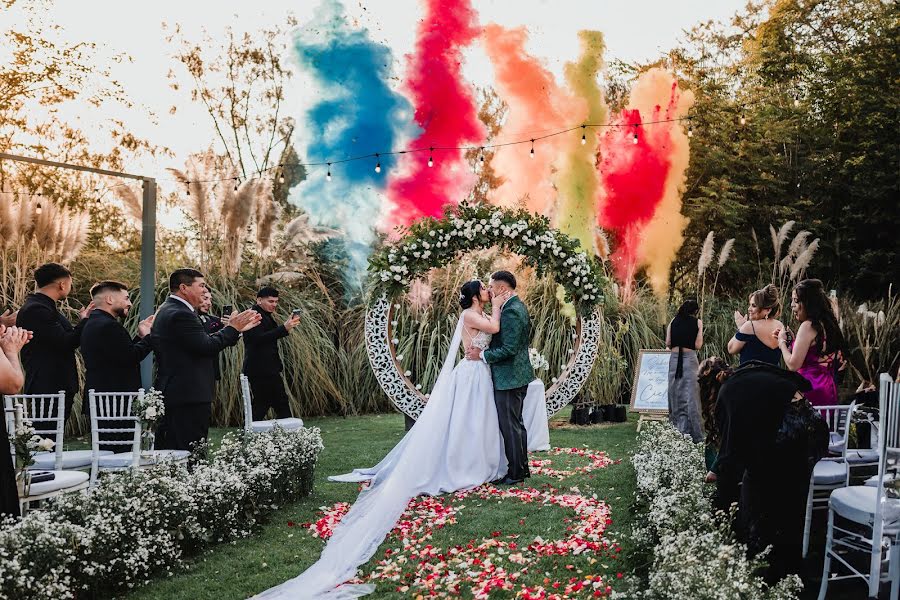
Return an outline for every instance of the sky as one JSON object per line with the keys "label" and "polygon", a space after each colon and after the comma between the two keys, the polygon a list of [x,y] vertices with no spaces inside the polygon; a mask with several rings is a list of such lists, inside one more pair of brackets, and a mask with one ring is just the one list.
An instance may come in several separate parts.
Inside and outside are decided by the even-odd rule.
{"label": "sky", "polygon": [[[186,38],[198,38],[204,28],[213,33],[230,24],[238,30],[252,30],[284,22],[293,13],[302,28],[317,12],[320,0],[266,0],[258,3],[230,0],[155,0],[151,2],[112,2],[108,0],[56,1],[47,20],[62,27],[57,35],[63,40],[95,42],[99,59],[125,53],[132,59],[112,64],[112,76],[119,81],[134,104],[131,108],[107,106],[97,111],[83,105],[67,107],[64,112],[89,132],[95,123],[112,117],[122,119],[134,133],[171,149],[177,158],[164,164],[140,165],[140,169],[161,171],[168,166],[182,166],[185,155],[205,148],[213,136],[212,127],[203,109],[189,100],[186,89],[173,91],[166,76],[175,63],[162,24],[180,24]],[[641,61],[656,59],[677,42],[683,31],[706,19],[726,20],[743,6],[745,0],[677,0],[472,0],[483,24],[494,22],[507,27],[526,26],[530,33],[529,52],[544,59],[548,67],[560,77],[563,64],[578,57],[577,31],[585,28],[603,31],[607,45],[606,60]],[[394,52],[396,74],[403,76],[403,55],[412,50],[416,26],[423,10],[417,0],[378,0],[362,2],[350,0],[345,4],[349,20],[355,26],[368,29],[373,40],[387,44]],[[475,86],[489,85],[494,75],[483,49],[478,44],[467,52],[464,73]],[[316,96],[299,76],[287,92],[287,110],[299,116]],[[16,13],[5,16],[3,27],[15,27]],[[172,105],[178,110],[170,115]]]}

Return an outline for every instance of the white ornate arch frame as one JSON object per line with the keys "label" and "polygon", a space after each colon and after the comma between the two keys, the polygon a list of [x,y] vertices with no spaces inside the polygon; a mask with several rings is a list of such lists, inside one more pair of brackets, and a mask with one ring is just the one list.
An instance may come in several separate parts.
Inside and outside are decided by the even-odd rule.
{"label": "white ornate arch frame", "polygon": [[[393,334],[392,330],[393,314],[398,305],[393,303],[384,294],[368,308],[365,321],[365,337],[368,356],[375,376],[385,393],[399,410],[410,417],[417,419],[427,400],[426,396],[416,388],[409,378],[405,376],[392,343]],[[575,328],[575,345],[574,352],[563,372],[546,392],[546,402],[548,417],[553,415],[571,402],[581,389],[589,376],[597,355],[602,321],[602,315],[599,306],[586,319],[578,316]]]}

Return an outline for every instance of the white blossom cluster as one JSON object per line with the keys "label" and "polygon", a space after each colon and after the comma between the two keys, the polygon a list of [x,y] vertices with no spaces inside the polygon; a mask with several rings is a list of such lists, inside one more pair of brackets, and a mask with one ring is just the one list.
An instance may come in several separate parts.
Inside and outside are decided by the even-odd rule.
{"label": "white blossom cluster", "polygon": [[536,370],[540,370],[549,368],[549,363],[546,358],[537,349],[532,347],[533,348],[529,348],[529,358],[532,368]]}
{"label": "white blossom cluster", "polygon": [[703,482],[705,474],[702,446],[694,443],[670,425],[650,422],[640,434],[638,450],[632,458],[637,480],[636,498],[638,505],[646,507],[646,514],[635,520],[634,538],[640,553],[653,557],[648,582],[634,582],[626,596],[651,600],[684,600],[700,598],[715,600],[795,600],[803,586],[797,576],[789,576],[770,588],[757,574],[761,559],[748,560],[745,546],[734,541],[727,518],[713,515]]}
{"label": "white blossom cluster", "polygon": [[135,399],[132,405],[132,413],[139,418],[142,423],[149,425],[156,423],[165,413],[164,397],[161,391],[151,387],[143,396]]}
{"label": "white blossom cluster", "polygon": [[34,427],[29,419],[25,418],[14,429],[8,436],[9,444],[13,447],[16,459],[16,466],[21,469],[34,463],[34,456],[37,452],[44,451],[49,451],[53,449],[56,441],[36,435]]}
{"label": "white blossom cluster", "polygon": [[207,460],[197,457],[190,469],[180,464],[166,463],[141,471],[106,475],[89,494],[68,494],[49,504],[46,510],[32,510],[24,518],[0,520],[0,598],[71,598],[87,596],[102,597],[149,582],[152,576],[173,573],[185,555],[193,554],[209,544],[233,540],[250,534],[260,519],[279,505],[311,492],[314,469],[323,446],[318,427],[287,432],[278,428],[268,433],[226,434],[219,449]]}
{"label": "white blossom cluster", "polygon": [[583,252],[568,252],[560,243],[560,232],[547,228],[536,229],[524,218],[513,216],[494,206],[488,213],[481,212],[481,216],[450,216],[441,221],[435,221],[425,229],[414,230],[396,243],[386,249],[386,262],[375,274],[382,284],[408,286],[416,277],[431,268],[442,266],[458,254],[471,248],[499,244],[542,265],[553,264],[554,275],[580,301],[595,302],[601,298],[601,284],[592,273],[587,255]]}

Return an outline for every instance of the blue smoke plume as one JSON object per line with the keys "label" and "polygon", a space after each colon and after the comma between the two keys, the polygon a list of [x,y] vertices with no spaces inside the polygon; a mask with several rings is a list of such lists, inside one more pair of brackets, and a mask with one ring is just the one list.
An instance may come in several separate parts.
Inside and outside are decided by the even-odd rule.
{"label": "blue smoke plume", "polygon": [[[325,162],[394,149],[398,135],[411,135],[412,109],[406,99],[389,88],[388,82],[392,74],[392,52],[387,46],[372,41],[366,29],[349,27],[342,4],[334,0],[325,0],[318,10],[318,17],[297,35],[294,46],[299,67],[313,80],[317,99],[307,112],[296,133],[308,143],[304,162]],[[346,283],[357,284],[364,276],[377,222],[383,210],[383,192],[390,172],[396,163],[396,156],[379,156],[381,172],[375,173],[376,158],[337,164],[330,166],[332,181],[326,181],[327,166],[310,168],[308,179],[295,189],[291,199],[309,213],[313,223],[338,229],[344,233],[351,262]]]}

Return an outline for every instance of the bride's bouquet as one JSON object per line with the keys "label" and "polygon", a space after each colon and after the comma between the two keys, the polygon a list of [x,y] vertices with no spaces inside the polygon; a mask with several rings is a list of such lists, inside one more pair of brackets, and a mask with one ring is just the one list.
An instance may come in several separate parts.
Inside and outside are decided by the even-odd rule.
{"label": "bride's bouquet", "polygon": [[540,354],[538,350],[533,347],[529,349],[529,358],[532,366],[536,371],[549,368],[549,364],[547,360],[544,356]]}

